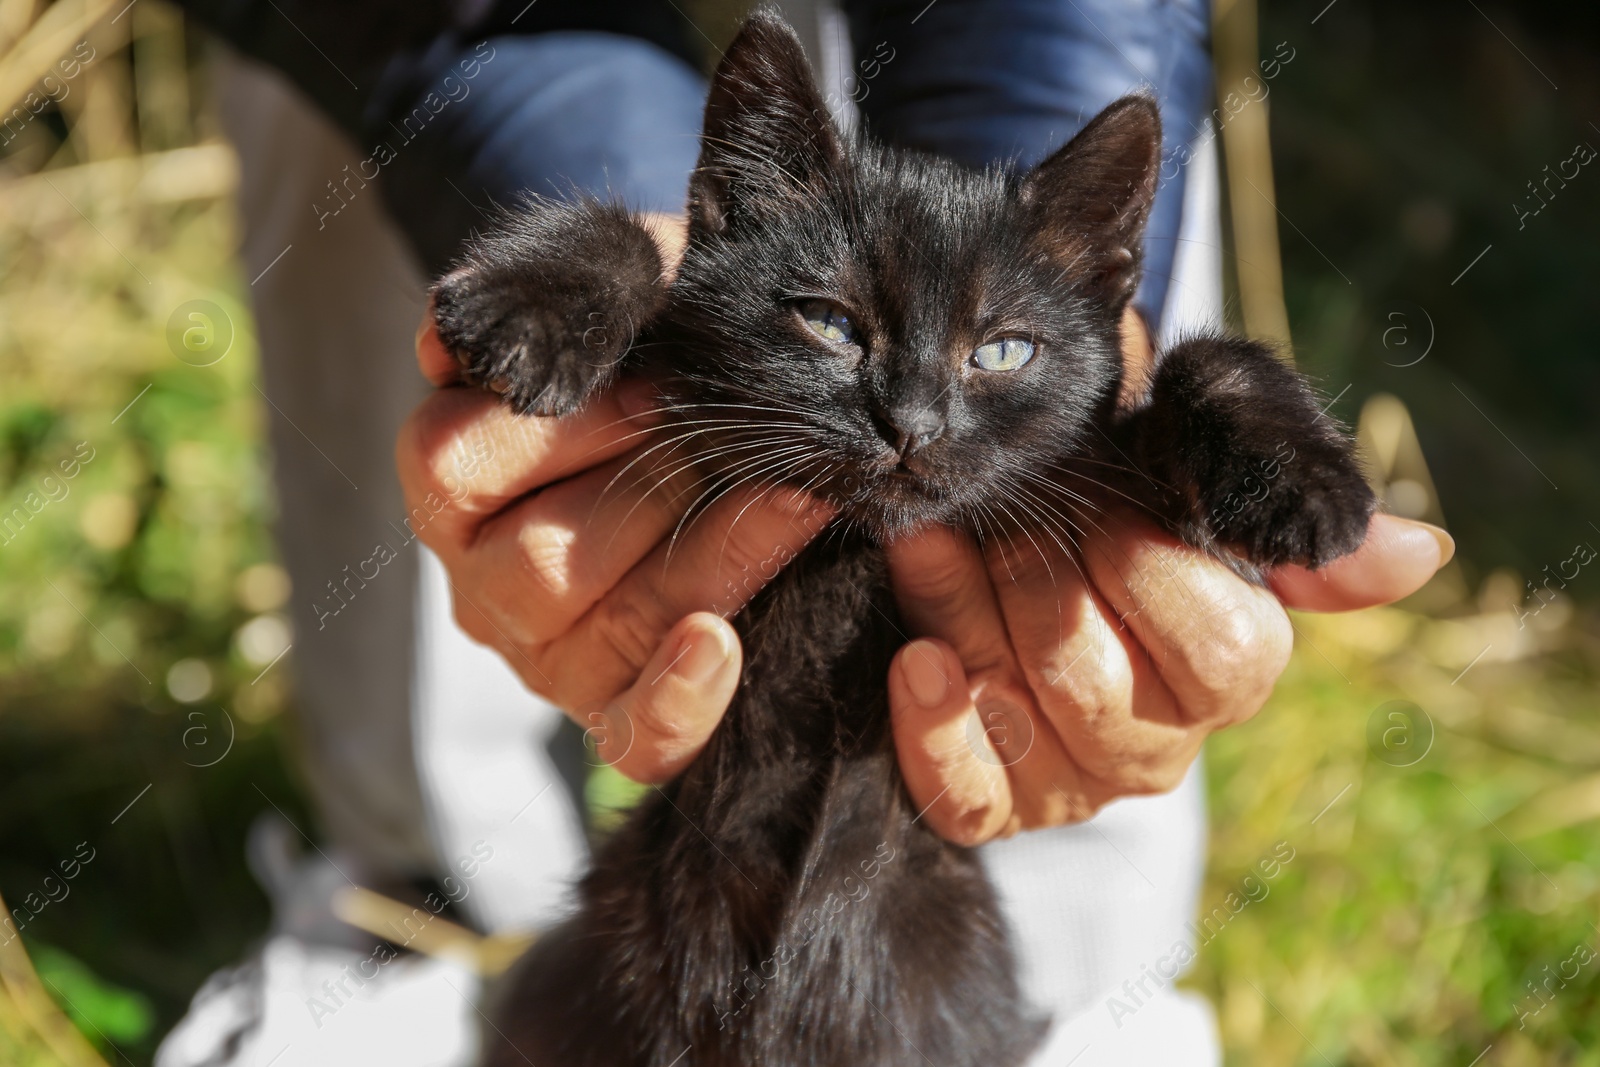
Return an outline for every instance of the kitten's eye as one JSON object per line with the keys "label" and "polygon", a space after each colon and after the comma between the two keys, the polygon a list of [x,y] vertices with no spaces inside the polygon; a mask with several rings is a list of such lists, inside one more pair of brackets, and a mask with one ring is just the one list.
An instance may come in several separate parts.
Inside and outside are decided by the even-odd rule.
{"label": "kitten's eye", "polygon": [[980,345],[972,354],[972,363],[985,371],[1003,372],[1016,370],[1028,363],[1035,355],[1035,348],[1032,342],[1021,338],[1005,338]]}
{"label": "kitten's eye", "polygon": [[809,300],[798,304],[798,311],[807,326],[824,339],[837,343],[852,345],[856,344],[856,335],[854,327],[845,311],[832,303],[820,300]]}

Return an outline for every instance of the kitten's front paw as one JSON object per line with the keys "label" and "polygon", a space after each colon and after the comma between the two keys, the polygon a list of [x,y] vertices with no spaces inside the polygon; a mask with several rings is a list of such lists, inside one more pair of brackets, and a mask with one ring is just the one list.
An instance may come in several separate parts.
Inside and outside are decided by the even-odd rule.
{"label": "kitten's front paw", "polygon": [[549,416],[570,414],[612,382],[638,331],[645,329],[666,303],[662,260],[652,234],[621,206],[589,200],[572,202],[532,201],[522,213],[505,216],[502,227],[469,243],[459,266],[434,285],[433,310],[440,340],[459,362],[465,379],[498,392],[519,413]]}
{"label": "kitten's front paw", "polygon": [[1199,335],[1165,353],[1158,364],[1147,406],[1132,418],[1133,449],[1140,468],[1153,473],[1164,486],[1175,527],[1192,544],[1226,546],[1259,568],[1292,563],[1318,567],[1355,550],[1362,542],[1376,502],[1357,461],[1352,440],[1323,412],[1321,402],[1298,373],[1279,361],[1268,346],[1244,339]]}
{"label": "kitten's front paw", "polygon": [[1362,543],[1377,501],[1344,441],[1333,444],[1324,436],[1293,443],[1286,438],[1273,450],[1241,465],[1233,481],[1203,492],[1198,505],[1210,538],[1236,549],[1251,562],[1265,567],[1293,563],[1315,568],[1354,551]]}
{"label": "kitten's front paw", "polygon": [[441,343],[459,362],[464,380],[498,392],[518,413],[546,416],[569,415],[613,381],[618,364],[632,342],[633,326],[616,315],[559,301],[553,304],[533,286],[513,285],[467,266],[443,277],[434,289],[434,314]]}

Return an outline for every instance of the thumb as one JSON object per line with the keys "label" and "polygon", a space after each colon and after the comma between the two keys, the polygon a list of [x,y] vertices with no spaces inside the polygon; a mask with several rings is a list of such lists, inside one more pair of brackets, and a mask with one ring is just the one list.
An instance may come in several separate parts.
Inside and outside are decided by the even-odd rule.
{"label": "thumb", "polygon": [[588,716],[589,735],[594,739],[598,757],[625,775],[639,782],[660,783],[677,775],[701,751],[725,713],[737,687],[743,655],[737,634],[722,617],[703,612],[689,615],[670,629],[632,686],[599,711]]}
{"label": "thumb", "polygon": [[438,334],[431,303],[419,325],[415,341],[416,355],[420,369],[431,384],[437,387],[451,384],[459,380],[459,365],[445,348]]}
{"label": "thumb", "polygon": [[1272,571],[1268,580],[1271,589],[1287,607],[1309,611],[1332,612],[1354,610],[1392,602],[1414,593],[1454,556],[1455,544],[1449,534],[1438,526],[1379,513],[1372,516],[1364,543],[1355,552],[1314,571],[1298,566],[1285,566]]}

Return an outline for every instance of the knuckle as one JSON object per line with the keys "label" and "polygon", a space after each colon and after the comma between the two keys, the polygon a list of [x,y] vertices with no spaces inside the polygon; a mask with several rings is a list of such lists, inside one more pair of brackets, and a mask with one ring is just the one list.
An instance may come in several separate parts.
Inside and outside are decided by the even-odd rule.
{"label": "knuckle", "polygon": [[449,462],[460,440],[457,420],[443,408],[440,397],[434,396],[418,406],[407,419],[397,439],[396,456],[409,496],[418,499],[442,488],[442,472],[449,469]]}
{"label": "knuckle", "polygon": [[1218,612],[1209,619],[1187,656],[1191,679],[1205,697],[1214,699],[1238,692],[1242,679],[1255,676],[1259,669],[1257,662],[1261,655],[1261,629],[1254,618],[1242,609],[1234,608]]}
{"label": "knuckle", "polygon": [[1135,796],[1149,796],[1170,793],[1182,783],[1187,772],[1187,765],[1179,761],[1162,760],[1122,765],[1106,784],[1120,795]]}
{"label": "knuckle", "polygon": [[1043,548],[1030,537],[1013,535],[996,539],[993,543],[995,556],[999,564],[999,568],[991,568],[991,573],[996,574],[997,579],[1026,587],[1042,586],[1046,588],[1053,588],[1057,585],[1053,567]]}
{"label": "knuckle", "polygon": [[614,595],[603,600],[593,609],[591,621],[592,632],[603,649],[608,650],[635,672],[642,668],[654,651],[665,629],[656,610],[639,597],[624,595]]}
{"label": "knuckle", "polygon": [[481,608],[468,602],[457,592],[453,592],[453,616],[459,628],[476,642],[491,647],[498,647],[499,634]]}
{"label": "knuckle", "polygon": [[465,498],[469,482],[495,454],[496,432],[484,422],[496,411],[484,399],[461,390],[447,390],[431,396],[411,412],[396,438],[395,458],[408,507],[414,511],[425,504],[430,513]]}
{"label": "knuckle", "polygon": [[755,580],[763,584],[775,577],[779,569],[790,561],[792,554],[783,547],[757,543],[752,536],[741,536],[737,531],[727,540],[727,546],[719,562],[720,578],[730,582],[739,579],[749,582]]}
{"label": "knuckle", "polygon": [[991,806],[982,806],[943,813],[938,822],[937,828],[941,836],[959,846],[970,848],[983,844],[1001,833],[1011,817]]}
{"label": "knuckle", "polygon": [[1094,779],[1084,775],[1071,789],[1063,791],[1058,787],[1052,790],[1054,802],[1047,810],[1048,825],[1055,826],[1080,824],[1093,818],[1108,802],[1107,795]]}
{"label": "knuckle", "polygon": [[1110,654],[1103,647],[1068,657],[1065,650],[1035,672],[1034,685],[1048,713],[1064,712],[1092,721],[1105,713],[1130,706],[1135,682],[1133,668],[1126,656]]}
{"label": "knuckle", "polygon": [[1286,613],[1279,608],[1271,614],[1269,623],[1264,626],[1260,644],[1261,652],[1258,667],[1262,677],[1269,685],[1275,682],[1287,667],[1293,651],[1294,639],[1293,627]]}
{"label": "knuckle", "polygon": [[953,554],[942,554],[934,558],[918,561],[918,565],[912,573],[906,575],[908,591],[919,600],[928,602],[935,609],[947,606],[960,598],[970,579],[967,560]]}
{"label": "knuckle", "polygon": [[542,523],[529,523],[516,530],[516,559],[519,572],[530,598],[537,601],[562,600],[570,594],[573,584],[573,561],[575,533],[559,526]]}
{"label": "knuckle", "polygon": [[692,715],[685,714],[679,692],[674,688],[654,683],[652,679],[641,679],[641,685],[636,688],[636,697],[621,713],[631,718],[634,733],[648,745],[658,749],[675,751],[684,745],[700,740],[701,728]]}
{"label": "knuckle", "polygon": [[1190,660],[1192,678],[1199,691],[1186,703],[1192,714],[1218,725],[1230,725],[1250,717],[1264,705],[1279,675],[1288,664],[1293,644],[1293,630],[1286,615],[1280,610],[1265,616],[1239,608],[1216,615]]}

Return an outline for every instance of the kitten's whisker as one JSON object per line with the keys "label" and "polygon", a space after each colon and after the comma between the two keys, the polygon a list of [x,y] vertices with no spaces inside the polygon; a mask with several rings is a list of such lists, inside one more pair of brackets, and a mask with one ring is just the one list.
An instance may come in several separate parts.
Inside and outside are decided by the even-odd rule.
{"label": "kitten's whisker", "polygon": [[[1053,589],[1057,584],[1048,556],[1033,536],[1027,525],[1018,520],[1015,514],[1005,504],[1006,494],[996,497],[993,503],[1003,511],[1011,521],[1014,528],[1022,533],[1032,545],[1045,567]],[[1000,550],[1004,556],[1004,547]]]}
{"label": "kitten's whisker", "polygon": [[[1020,508],[1040,523],[1041,531],[1050,537],[1061,549],[1087,586],[1088,579],[1074,552],[1063,544],[1048,516],[1044,515],[1024,497],[1019,494],[1007,493],[1008,497]],[[1057,643],[1064,641],[1066,630],[1061,596],[1057,595],[1053,600],[1057,616],[1058,626]],[[1054,589],[1059,590],[1061,585],[1055,576],[1047,558],[1043,558]],[[1038,548],[1037,541],[1034,548]]]}
{"label": "kitten's whisker", "polygon": [[[1058,511],[1036,493],[1021,485],[1009,487],[1015,494],[1015,501],[1040,520],[1044,531],[1055,540],[1074,567],[1087,588],[1092,588],[1092,584],[1079,557],[1081,550],[1079,539],[1081,532],[1075,523]],[[1065,525],[1058,531],[1057,522]],[[1049,514],[1042,513],[1040,509],[1045,509]],[[1059,615],[1060,605],[1058,600],[1057,606]]]}
{"label": "kitten's whisker", "polygon": [[[725,445],[709,453],[693,455],[682,461],[672,470],[661,474],[654,485],[641,494],[618,525],[608,545],[608,550],[616,537],[636,512],[654,492],[670,485],[682,472],[692,469],[706,460],[753,449],[768,449],[775,443],[763,438],[755,440]],[[684,495],[692,491],[714,474],[706,474],[696,479],[683,489]],[[635,480],[630,488],[639,486],[653,473],[660,473],[657,468],[652,467]],[[597,499],[595,510],[601,505]],[[604,498],[604,491],[600,499]]]}
{"label": "kitten's whisker", "polygon": [[[995,541],[1003,541],[1002,527],[998,520],[990,509],[987,503],[980,503],[976,505],[988,519],[995,531]],[[1010,580],[1015,584],[1016,578],[1010,567],[1009,561],[1002,547],[998,550],[1000,558]]]}
{"label": "kitten's whisker", "polygon": [[807,458],[803,457],[797,461],[792,461],[780,470],[764,472],[764,476],[779,475],[775,478],[771,478],[771,483],[742,507],[729,524],[718,555],[719,567],[737,524],[746,512],[781,485],[781,476],[796,468],[797,464],[807,462]]}
{"label": "kitten's whisker", "polygon": [[[748,420],[720,419],[675,420],[667,423],[649,426],[631,432],[607,444],[625,442],[654,433],[685,429],[691,427],[708,426],[712,427],[749,421]],[[606,429],[631,421],[632,416],[614,420],[605,424],[584,436],[592,437]],[[598,445],[592,451],[597,451],[606,445]],[[652,409],[653,412],[665,409]]]}
{"label": "kitten's whisker", "polygon": [[1033,472],[1022,470],[1015,473],[1021,478],[1052,493],[1081,505],[1091,511],[1098,512],[1102,511],[1096,501],[1062,484],[1054,479],[1041,476]]}
{"label": "kitten's whisker", "polygon": [[[1012,485],[1001,488],[1009,498],[1023,507],[1041,523],[1043,531],[1051,537],[1067,556],[1073,556],[1077,542],[1073,534],[1064,530],[1058,531],[1056,524],[1051,518],[1065,522],[1068,527],[1077,528],[1073,524],[1053,508],[1035,492],[1023,485]],[[1059,533],[1066,533],[1064,542]]]}
{"label": "kitten's whisker", "polygon": [[[809,449],[811,445],[804,443],[782,443],[763,438],[758,440],[720,448],[708,453],[694,455],[681,462],[675,469],[664,477],[662,481],[669,481],[684,470],[703,465],[706,461],[756,449],[762,450],[762,454],[737,463],[742,464],[790,454],[799,449]],[[708,477],[716,477],[720,471],[728,468],[708,468],[705,474],[696,484]],[[774,451],[775,445],[783,445]]]}
{"label": "kitten's whisker", "polygon": [[1149,474],[1139,469],[1127,455],[1122,450],[1104,429],[1092,422],[1091,425],[1128,465],[1128,470],[1142,477],[1153,486],[1161,488]]}
{"label": "kitten's whisker", "polygon": [[[610,490],[617,480],[636,464],[649,456],[654,452],[669,445],[679,444],[705,434],[702,429],[696,428],[679,433],[668,439],[643,450],[615,475],[606,488]],[[737,431],[754,430],[768,430],[772,424],[756,422],[735,422],[731,425],[719,428],[719,432],[731,434]]]}
{"label": "kitten's whisker", "polygon": [[[1111,534],[1090,516],[1089,512],[1103,512],[1090,500],[1048,479],[1033,477],[1034,482],[1054,492],[1060,493],[1064,498],[1061,503],[1072,510],[1072,512],[1102,535],[1108,541],[1114,540]],[[1080,528],[1079,537],[1083,536],[1083,532]]]}
{"label": "kitten's whisker", "polygon": [[[1047,465],[1059,472],[1079,479],[1118,496],[1137,507],[1143,509],[1160,518],[1159,514],[1149,504],[1136,498],[1108,483],[1099,480],[1083,472],[1053,463]],[[1170,491],[1171,487],[1157,481],[1145,474],[1147,481],[1157,488]],[[1114,465],[1106,464],[1116,469],[1123,469]]]}
{"label": "kitten's whisker", "polygon": [[[758,465],[762,460],[756,460],[728,472],[728,476],[741,475],[722,487],[714,486],[694,502],[679,523],[669,540],[663,571],[670,566],[671,559],[680,538],[688,533],[701,516],[707,513],[721,500],[729,496],[737,489],[767,474]],[[802,465],[819,457],[811,455],[797,457],[784,466],[783,470]],[[715,495],[700,507],[700,501],[714,491]],[[756,469],[750,470],[753,465]]]}
{"label": "kitten's whisker", "polygon": [[[670,538],[667,556],[668,563],[679,539],[701,515],[707,512],[721,499],[726,496],[736,487],[760,474],[760,465],[770,460],[771,456],[761,456],[720,472],[714,477],[712,486],[704,492],[689,505]],[[753,474],[744,474],[752,468],[756,468]]]}
{"label": "kitten's whisker", "polygon": [[[809,415],[815,417],[826,417],[828,413],[819,410],[792,406],[772,406],[759,404],[727,402],[676,402],[659,409],[667,412],[689,411],[699,409],[730,409],[743,412],[761,411],[789,415]],[[751,390],[763,399],[777,403],[779,399]],[[810,428],[810,424],[798,421],[796,425]]]}

